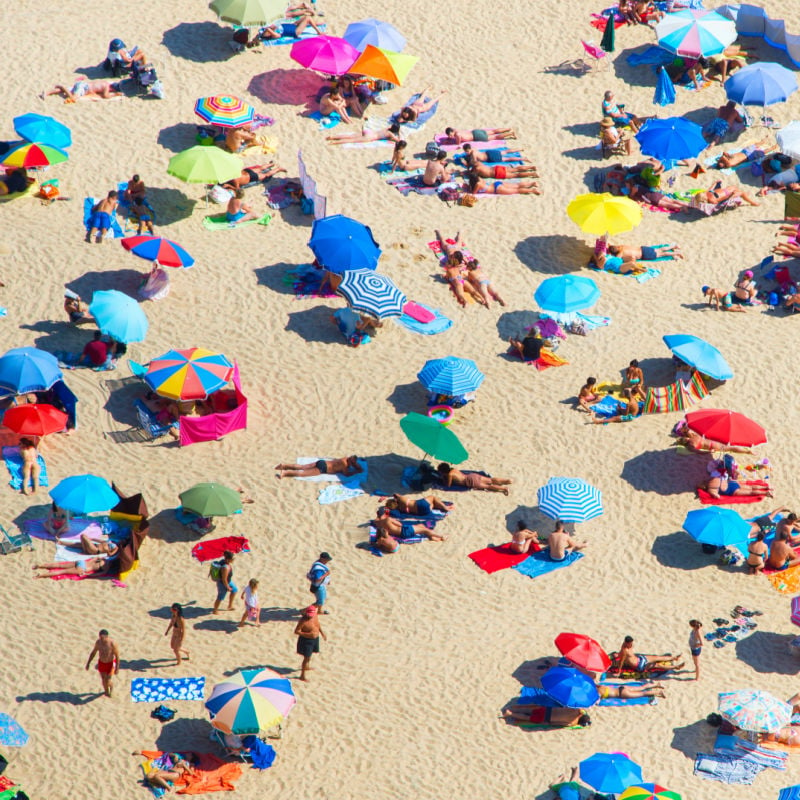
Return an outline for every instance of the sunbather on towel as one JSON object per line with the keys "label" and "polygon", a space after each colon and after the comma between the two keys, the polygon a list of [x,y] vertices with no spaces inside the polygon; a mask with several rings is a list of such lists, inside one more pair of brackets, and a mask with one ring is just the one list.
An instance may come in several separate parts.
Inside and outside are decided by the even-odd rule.
{"label": "sunbather on towel", "polygon": [[690,208],[690,203],[670,197],[664,193],[648,187],[643,187],[633,184],[629,184],[629,189],[628,194],[630,198],[638,202],[666,209],[671,212],[676,211],[682,211]]}
{"label": "sunbather on towel", "polygon": [[737,496],[762,496],[773,497],[773,493],[768,486],[758,485],[742,485],[730,478],[726,472],[718,476],[713,476],[704,484],[699,487],[705,489],[712,498],[718,499],[722,497]]}
{"label": "sunbather on towel", "polygon": [[464,143],[461,148],[468,160],[472,156],[476,161],[499,164],[508,161],[514,162],[521,161],[528,163],[532,163],[528,159],[522,158],[516,153],[509,154],[505,149],[494,149],[480,150],[474,149],[470,143]]}
{"label": "sunbather on towel", "polygon": [[[179,780],[187,775],[193,775],[195,770],[191,763],[180,753],[166,753],[158,758],[159,762],[172,764],[169,768],[152,767],[145,775],[145,781],[152,786],[163,789],[168,792],[172,792],[173,788],[170,782]],[[144,757],[141,751],[134,751],[131,755]]]}
{"label": "sunbather on towel", "polygon": [[698,201],[710,203],[716,205],[728,200],[736,198],[740,198],[752,206],[758,206],[759,204],[750,193],[738,188],[730,186],[726,187],[722,185],[722,181],[718,181],[709,188],[709,190],[699,193],[694,196]]}
{"label": "sunbather on towel", "polygon": [[342,121],[348,124],[352,121],[348,113],[348,103],[340,92],[338,86],[333,86],[329,91],[321,96],[319,102],[319,111],[321,115],[328,117],[334,113],[338,114]]}
{"label": "sunbather on towel", "polygon": [[436,156],[427,162],[424,173],[422,177],[422,182],[425,186],[434,187],[442,183],[446,183],[450,181],[452,168],[449,164],[448,159],[448,154],[444,151],[439,151]]}
{"label": "sunbather on towel", "polygon": [[742,151],[733,153],[725,151],[719,156],[717,161],[714,165],[715,168],[720,169],[731,168],[747,162],[752,162],[760,160],[767,154],[777,150],[777,145],[770,145],[768,139],[763,139],[756,142],[743,148]]}
{"label": "sunbather on towel", "polygon": [[22,462],[22,494],[27,495],[29,487],[32,483],[31,493],[35,493],[37,491],[41,469],[38,460],[39,453],[33,441],[26,437],[22,437],[19,443],[19,451]]}
{"label": "sunbather on towel", "polygon": [[507,183],[502,180],[495,180],[488,183],[484,181],[475,173],[469,171],[467,183],[464,190],[474,194],[481,192],[487,194],[506,195],[529,194],[541,195],[541,192],[538,187],[538,183],[532,180],[521,181],[517,183]]}
{"label": "sunbather on towel", "polygon": [[395,144],[391,162],[391,172],[400,171],[410,171],[419,168],[426,167],[429,162],[427,160],[415,159],[406,159],[405,154],[408,143],[404,140],[398,140]]}
{"label": "sunbather on towel", "polygon": [[25,168],[17,168],[15,169],[6,171],[0,178],[0,196],[22,192],[26,190],[30,184],[34,182],[34,178],[29,178]]}
{"label": "sunbather on towel", "polygon": [[706,57],[709,64],[708,76],[712,81],[718,77],[721,83],[724,83],[730,73],[746,65],[746,59],[749,54],[742,49],[740,45],[730,45],[720,53]]}
{"label": "sunbather on towel", "polygon": [[585,384],[580,389],[576,406],[576,410],[582,410],[592,414],[591,406],[601,400],[600,395],[596,393],[595,389],[597,382],[596,377],[588,377]]}
{"label": "sunbather on towel", "polygon": [[67,533],[69,529],[70,517],[70,512],[57,506],[54,501],[43,524],[44,529],[57,539]]}
{"label": "sunbather on towel", "polygon": [[100,201],[92,208],[92,212],[88,220],[87,233],[85,239],[87,243],[91,242],[92,236],[96,234],[96,243],[102,243],[103,237],[111,227],[112,223],[112,216],[116,213],[116,209],[118,204],[118,191],[112,190],[108,192],[107,197]]}
{"label": "sunbather on towel", "polygon": [[746,308],[740,304],[735,304],[732,302],[731,293],[723,289],[715,288],[704,285],[702,288],[703,295],[707,298],[707,305],[718,310],[740,312],[746,312]]}
{"label": "sunbather on towel", "polygon": [[507,304],[493,286],[488,276],[482,269],[477,259],[474,259],[467,263],[467,271],[466,278],[469,283],[479,294],[483,301],[484,305],[488,308],[490,304],[490,298],[500,304],[503,308]]}
{"label": "sunbather on towel", "polygon": [[230,226],[234,226],[250,220],[257,219],[259,216],[250,206],[242,202],[244,196],[244,192],[241,188],[237,188],[227,205],[225,217]]}
{"label": "sunbather on towel", "polygon": [[445,278],[449,284],[458,302],[462,307],[466,307],[466,293],[479,303],[483,305],[487,305],[482,296],[472,283],[466,280],[466,262],[461,251],[455,251],[448,255],[444,265],[445,274]]}
{"label": "sunbather on towel", "polygon": [[509,342],[510,347],[516,352],[521,359],[527,362],[535,361],[540,357],[541,352],[545,345],[544,339],[540,336],[535,328],[531,328],[521,340],[510,337]]}
{"label": "sunbather on towel", "polygon": [[316,14],[315,8],[305,2],[301,2],[287,8],[285,12],[285,18],[291,20],[295,26],[295,30],[294,34],[295,38],[299,38],[304,29],[309,25],[315,30],[318,35],[322,35],[322,31],[314,21]]}
{"label": "sunbather on towel", "polygon": [[613,664],[621,671],[646,672],[653,669],[679,669],[684,666],[684,662],[680,660],[680,653],[675,656],[670,655],[658,656],[637,654],[634,650],[634,641],[632,636],[626,636]]}
{"label": "sunbather on towel", "polygon": [[633,397],[633,391],[629,388],[624,388],[621,393],[626,406],[621,413],[611,417],[599,417],[590,409],[593,424],[620,423],[632,421],[636,417],[640,415],[639,401]]}
{"label": "sunbather on towel", "polygon": [[614,256],[621,257],[624,262],[637,261],[649,261],[667,257],[679,259],[685,258],[677,245],[672,245],[668,244],[652,246],[644,246],[618,245],[608,244],[608,252]]}
{"label": "sunbather on towel", "polygon": [[511,706],[503,711],[502,717],[510,722],[516,722],[549,725],[556,727],[572,727],[578,725],[583,727],[591,725],[591,717],[582,709],[554,707],[544,707],[533,704],[520,703]]}
{"label": "sunbather on towel", "polygon": [[444,90],[435,99],[427,95],[431,87],[427,87],[419,93],[418,98],[408,105],[403,107],[399,113],[399,122],[404,123],[415,122],[418,118],[420,114],[424,113],[434,107],[447,92]]}
{"label": "sunbather on towel", "polygon": [[765,185],[757,192],[758,196],[766,196],[771,190],[778,191],[790,191],[795,192],[800,191],[800,172],[797,167],[785,165],[776,159],[764,160],[763,165],[765,172],[763,179]]}
{"label": "sunbather on towel", "polygon": [[362,127],[361,134],[351,133],[347,133],[333,134],[326,137],[326,141],[332,145],[351,143],[360,143],[387,140],[385,141],[396,142],[400,140],[400,126],[397,124],[392,124],[387,128],[376,130],[368,130]]}
{"label": "sunbather on towel", "polygon": [[326,460],[322,459],[306,464],[278,464],[273,468],[279,472],[278,477],[308,477],[326,474],[335,475],[339,474],[348,477],[361,473],[363,469],[358,463],[358,458],[355,454],[351,456]]}
{"label": "sunbather on towel", "polygon": [[514,130],[510,128],[495,128],[483,129],[461,130],[450,127],[445,129],[445,135],[457,144],[461,144],[472,141],[479,142],[487,142],[493,140],[501,140],[516,139],[517,136]]}
{"label": "sunbather on towel", "polygon": [[640,686],[612,686],[601,684],[597,684],[597,688],[601,699],[635,699],[645,697],[659,697],[663,698],[666,697],[663,685],[651,682]]}
{"label": "sunbather on towel", "polygon": [[790,240],[790,241],[778,243],[773,247],[772,252],[776,254],[784,256],[788,258],[800,258],[800,246],[795,240]]}
{"label": "sunbather on towel", "polygon": [[421,497],[416,500],[407,496],[394,493],[383,505],[390,510],[395,510],[405,514],[410,514],[422,517],[429,516],[433,510],[441,511],[446,513],[453,510],[453,503],[440,501],[434,494]]}
{"label": "sunbather on towel", "polygon": [[472,472],[464,473],[444,461],[437,466],[437,472],[441,481],[448,487],[455,485],[472,489],[495,492],[501,492],[508,496],[509,491],[506,487],[512,483],[511,479],[496,478]]}
{"label": "sunbather on towel", "polygon": [[475,157],[478,151],[470,150],[466,155],[465,160],[468,167],[472,173],[477,175],[482,178],[500,179],[515,178],[539,178],[538,172],[536,167],[532,165],[514,166],[510,165],[499,164],[492,166],[486,165]]}
{"label": "sunbather on towel", "polygon": [[590,256],[589,265],[610,273],[624,275],[632,273],[640,273],[645,271],[645,268],[639,265],[636,261],[631,259],[627,260],[620,256],[604,252],[595,252]]}
{"label": "sunbather on towel", "polygon": [[790,542],[790,537],[786,530],[777,535],[770,548],[768,557],[766,561],[766,566],[774,570],[782,570],[800,564],[800,557],[795,551]]}
{"label": "sunbather on towel", "polygon": [[108,80],[90,80],[86,75],[78,75],[71,88],[61,85],[57,85],[50,91],[39,95],[43,99],[48,96],[58,95],[64,98],[65,102],[72,103],[79,99],[107,99],[122,96],[119,82]]}
{"label": "sunbather on towel", "polygon": [[238,177],[231,180],[223,184],[223,187],[235,192],[238,189],[243,188],[249,184],[264,181],[282,172],[287,173],[286,169],[278,166],[273,162],[264,166],[252,165],[244,168]]}
{"label": "sunbather on towel", "polygon": [[718,108],[716,117],[709,122],[703,129],[703,136],[709,142],[709,146],[717,145],[728,133],[735,126],[744,127],[745,121],[743,117],[737,111],[735,101],[728,101],[725,105]]}
{"label": "sunbather on towel", "polygon": [[794,747],[800,746],[800,726],[791,725],[782,728],[777,731],[769,733],[758,733],[758,742],[774,742]]}
{"label": "sunbather on towel", "polygon": [[105,557],[94,557],[73,561],[55,562],[32,566],[32,570],[45,570],[44,573],[34,575],[34,578],[50,578],[69,575],[83,576],[106,571],[108,567],[108,562]]}
{"label": "sunbather on towel", "polygon": [[58,537],[55,538],[56,543],[72,549],[78,548],[86,555],[114,557],[119,553],[119,546],[109,541],[107,537],[99,540],[92,540],[86,533],[82,533],[80,539],[77,543],[73,540],[68,540]]}
{"label": "sunbather on towel", "polygon": [[514,552],[520,554],[527,553],[533,542],[538,542],[539,535],[537,531],[532,531],[528,529],[524,520],[518,520],[517,525],[517,529],[512,533],[512,537],[510,545],[510,549]]}
{"label": "sunbather on towel", "polygon": [[67,289],[64,292],[64,310],[73,324],[81,324],[85,322],[94,322],[94,317],[88,312],[88,304],[83,301],[77,293]]}
{"label": "sunbather on towel", "polygon": [[548,535],[548,544],[550,559],[557,562],[564,561],[569,554],[575,551],[579,551],[587,546],[587,542],[579,542],[573,539],[564,528],[564,523],[560,520],[555,522],[555,530]]}
{"label": "sunbather on towel", "polygon": [[432,541],[446,541],[448,537],[433,532],[433,522],[419,523],[402,522],[392,517],[388,508],[384,505],[379,507],[376,512],[376,518],[372,520],[372,524],[379,533],[383,532],[396,539],[402,539],[417,536],[423,536]]}

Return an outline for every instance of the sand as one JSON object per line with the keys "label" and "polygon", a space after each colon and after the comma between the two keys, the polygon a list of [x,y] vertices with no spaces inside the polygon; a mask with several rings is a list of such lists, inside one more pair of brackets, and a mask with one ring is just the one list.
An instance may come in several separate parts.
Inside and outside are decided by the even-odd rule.
{"label": "sand", "polygon": [[[193,270],[176,273],[167,299],[144,304],[151,331],[129,354],[142,363],[172,347],[204,346],[237,359],[250,408],[248,431],[187,448],[114,440],[133,423],[127,365],[115,373],[73,372],[66,379],[80,399],[78,433],[45,444],[51,481],[88,470],[144,494],[154,520],[140,568],[121,589],[106,581],[31,582],[31,564],[53,558],[52,544],[2,558],[4,667],[0,673],[0,710],[14,715],[32,736],[6,772],[36,798],[145,797],[131,750],[150,747],[212,749],[202,703],[174,703],[180,716],[163,727],[128,696],[132,677],[204,675],[210,685],[241,667],[267,665],[297,677],[292,631],[300,608],[310,601],[304,574],[322,548],[334,554],[327,637],[307,685],[293,681],[299,699],[269,773],[245,772],[237,787],[240,797],[389,798],[534,797],[563,769],[598,750],[623,750],[642,765],[645,776],[694,799],[767,797],[798,780],[795,756],[786,774],[766,770],[751,787],[726,787],[692,777],[693,754],[712,748],[712,731],[702,719],[716,708],[717,691],[754,687],[787,697],[796,691],[797,662],[788,655],[789,602],[763,579],[720,567],[679,529],[687,511],[699,506],[690,491],[703,460],[674,455],[668,433],[680,415],[653,415],[629,425],[592,426],[568,404],[589,373],[611,381],[632,357],[642,361],[648,381],[665,383],[670,365],[662,334],[688,331],[717,343],[737,374],[701,405],[739,410],[768,427],[776,499],[754,506],[754,512],[794,503],[798,490],[792,432],[798,423],[791,383],[795,321],[755,311],[735,316],[701,308],[700,285],[724,286],[768,254],[784,204],[780,196],[718,217],[688,221],[649,211],[624,243],[679,242],[687,256],[648,283],[593,273],[603,295],[594,312],[612,317],[611,327],[568,340],[559,351],[570,365],[541,373],[505,357],[506,339],[532,320],[532,292],[544,277],[583,270],[588,242],[563,211],[603,162],[593,148],[602,92],[611,87],[631,110],[706,120],[725,99],[719,85],[697,94],[681,90],[672,109],[652,107],[653,79],[646,66],[634,71],[623,62],[628,49],[653,41],[647,28],[619,29],[613,69],[576,77],[542,70],[580,54],[579,36],[600,38],[587,22],[596,2],[545,3],[520,20],[520,4],[503,1],[446,8],[421,4],[326,3],[328,30],[341,35],[349,21],[374,14],[396,21],[421,61],[381,114],[426,85],[449,91],[433,124],[410,140],[415,153],[442,127],[511,125],[542,173],[543,197],[481,200],[475,208],[449,208],[434,198],[400,196],[367,167],[388,156],[389,149],[330,150],[313,122],[299,116],[302,101],[319,83],[289,60],[288,47],[231,56],[225,30],[201,2],[61,4],[55,17],[25,2],[5,9],[6,37],[15,57],[2,60],[6,138],[12,138],[11,117],[31,110],[54,114],[74,131],[70,162],[50,170],[71,200],[46,207],[27,197],[0,208],[3,235],[0,347],[78,348],[88,335],[65,324],[60,295],[65,284],[85,295],[110,287],[133,293],[146,265],[114,243],[85,245],[80,221],[83,196],[102,194],[138,170],[149,187],[160,217],[158,231],[182,243],[198,261]],[[294,176],[299,148],[331,207],[369,223],[384,250],[381,266],[414,300],[438,307],[456,321],[449,333],[420,337],[391,323],[366,347],[347,349],[327,317],[341,300],[295,299],[281,282],[286,267],[307,261],[310,220],[294,208],[276,214],[268,228],[205,232],[202,191],[165,175],[169,156],[194,143],[194,100],[217,91],[238,94],[275,118],[280,160]],[[397,490],[400,469],[422,456],[401,434],[397,420],[409,410],[424,411],[425,397],[414,376],[427,359],[451,354],[473,358],[487,377],[475,404],[460,412],[453,428],[471,453],[467,466],[514,478],[510,495],[456,494],[447,543],[404,547],[398,556],[377,559],[355,548],[377,503],[368,495],[329,507],[315,502],[319,485],[273,478],[272,464],[301,455],[357,454],[370,458],[371,489]],[[522,732],[497,719],[503,707],[536,675],[536,660],[556,654],[552,639],[564,629],[590,633],[611,650],[630,632],[641,652],[685,651],[689,618],[727,617],[738,602],[763,611],[756,634],[738,646],[704,649],[702,680],[685,673],[666,683],[668,697],[654,706],[595,709],[589,731]],[[602,489],[606,514],[578,530],[591,543],[581,563],[532,582],[511,570],[486,576],[467,557],[468,552],[504,539],[518,517],[546,532],[548,522],[535,513],[536,491],[552,475],[580,476]],[[203,479],[243,487],[255,500],[240,517],[220,521],[215,535],[247,534],[253,552],[236,560],[236,581],[259,577],[266,624],[237,631],[238,612],[210,617],[214,586],[189,553],[195,537],[173,521],[178,492]],[[117,36],[144,47],[161,71],[167,97],[65,105],[36,93],[103,59],[107,42]],[[457,309],[426,246],[436,228],[461,232],[508,301],[508,307]],[[122,668],[112,700],[97,697],[98,676],[82,669],[100,627],[107,627],[121,648]],[[173,601],[186,604],[191,662],[168,667],[167,610]],[[45,491],[30,499],[4,489],[2,525],[45,515]],[[800,115],[800,94],[769,112],[784,123]],[[800,11],[787,8],[789,31],[800,31]],[[753,40],[763,58],[789,62]]]}

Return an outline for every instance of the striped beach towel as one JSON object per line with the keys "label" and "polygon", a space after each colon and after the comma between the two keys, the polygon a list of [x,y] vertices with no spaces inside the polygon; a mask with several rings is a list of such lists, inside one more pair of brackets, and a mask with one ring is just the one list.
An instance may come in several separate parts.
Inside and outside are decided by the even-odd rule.
{"label": "striped beach towel", "polygon": [[683,411],[708,395],[709,391],[699,373],[695,372],[688,383],[678,380],[666,387],[648,387],[644,404],[644,413],[648,414],[678,411]]}
{"label": "striped beach towel", "polygon": [[736,743],[736,749],[741,752],[739,756],[765,767],[781,770],[786,770],[789,753],[777,750],[768,750],[761,747],[757,744],[748,740],[740,739]]}

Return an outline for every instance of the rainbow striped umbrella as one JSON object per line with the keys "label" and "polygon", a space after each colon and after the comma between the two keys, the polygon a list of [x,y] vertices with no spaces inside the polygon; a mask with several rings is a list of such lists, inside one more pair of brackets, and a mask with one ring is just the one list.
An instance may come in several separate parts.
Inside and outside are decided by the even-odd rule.
{"label": "rainbow striped umbrella", "polygon": [[234,128],[248,124],[253,120],[255,113],[254,107],[235,97],[223,95],[198,98],[195,105],[195,113],[205,121],[221,127]]}
{"label": "rainbow striped umbrella", "polygon": [[646,783],[629,787],[619,796],[619,800],[681,800],[681,795],[676,792],[667,789],[655,783]]}
{"label": "rainbow striped umbrella", "polygon": [[265,668],[256,670],[243,670],[227,680],[216,685],[205,705],[211,715],[211,725],[225,733],[239,735],[256,734],[280,723],[289,713],[296,702],[290,681],[272,670]]}
{"label": "rainbow striped umbrella", "polygon": [[39,168],[64,162],[68,160],[69,154],[58,148],[45,144],[33,142],[21,145],[8,152],[1,162],[4,166],[19,168]]}
{"label": "rainbow striped umbrella", "polygon": [[176,400],[191,400],[204,399],[210,394],[220,389],[230,380],[233,370],[233,365],[224,355],[200,348],[193,348],[185,350],[172,350],[160,357],[151,361],[144,379],[157,394]]}

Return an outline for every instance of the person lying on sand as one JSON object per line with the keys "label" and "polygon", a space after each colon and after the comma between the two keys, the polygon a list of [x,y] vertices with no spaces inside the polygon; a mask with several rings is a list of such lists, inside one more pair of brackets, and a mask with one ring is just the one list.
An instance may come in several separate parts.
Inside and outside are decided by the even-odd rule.
{"label": "person lying on sand", "polygon": [[621,256],[603,252],[594,252],[590,257],[589,264],[601,270],[614,274],[626,275],[631,273],[635,274],[644,272],[646,268],[638,264],[636,260],[630,259],[626,260]]}
{"label": "person lying on sand", "polygon": [[758,733],[758,742],[773,742],[794,747],[800,746],[800,726],[794,725],[790,725],[782,728],[777,731],[769,733]]}
{"label": "person lying on sand", "polygon": [[476,151],[471,150],[465,157],[466,163],[471,172],[482,178],[503,179],[520,178],[524,177],[533,178],[539,177],[536,167],[532,165],[509,165],[499,164],[492,166],[487,165],[476,158]]}
{"label": "person lying on sand", "polygon": [[340,474],[347,477],[363,472],[362,468],[358,463],[358,458],[355,454],[351,456],[326,460],[322,459],[306,464],[278,464],[273,468],[279,472],[278,477],[308,477],[327,474],[335,475]]}
{"label": "person lying on sand", "polygon": [[68,103],[73,103],[80,99],[109,99],[122,96],[119,82],[103,79],[90,81],[86,75],[79,75],[71,88],[61,85],[56,85],[53,89],[39,95],[43,99],[48,96],[59,95]]}
{"label": "person lying on sand", "polygon": [[361,134],[351,133],[333,134],[326,137],[326,141],[332,145],[351,143],[356,143],[378,141],[385,141],[396,142],[400,140],[400,126],[397,124],[392,124],[388,128],[377,130],[368,130],[362,127]]}
{"label": "person lying on sand", "polygon": [[637,654],[634,650],[634,641],[632,636],[626,636],[612,665],[622,671],[646,672],[653,669],[679,669],[684,666],[684,662],[680,660],[680,653],[675,656],[668,654],[661,656]]}
{"label": "person lying on sand", "polygon": [[511,706],[503,711],[502,717],[509,722],[514,722],[540,724],[556,727],[571,727],[578,725],[583,727],[591,725],[591,718],[584,710],[580,709],[553,707],[544,707],[531,703],[520,703]]}
{"label": "person lying on sand", "polygon": [[407,159],[405,155],[408,143],[404,140],[398,140],[395,144],[391,162],[391,172],[400,171],[409,171],[427,166],[428,161],[419,159]]}
{"label": "person lying on sand", "polygon": [[[168,769],[151,768],[145,775],[145,782],[154,787],[162,789],[168,792],[173,792],[174,788],[169,781],[173,782],[179,780],[187,775],[193,775],[195,771],[193,765],[178,753],[165,754],[173,765]],[[145,757],[141,751],[134,751],[131,755]]]}
{"label": "person lying on sand", "polygon": [[773,253],[790,258],[800,258],[800,245],[795,241],[787,241],[775,245],[772,250]]}
{"label": "person lying on sand", "polygon": [[715,288],[704,285],[702,288],[703,295],[707,298],[707,305],[718,310],[740,312],[746,312],[746,308],[740,304],[734,304],[731,297],[731,293],[723,289]]}
{"label": "person lying on sand", "polygon": [[462,144],[465,142],[487,142],[493,140],[500,140],[517,139],[517,134],[512,128],[494,128],[482,129],[460,130],[449,127],[445,129],[445,135],[456,144]]}
{"label": "person lying on sand", "polygon": [[758,206],[759,204],[750,193],[736,187],[722,185],[722,181],[717,181],[707,191],[696,194],[695,197],[698,201],[710,203],[715,205],[734,198],[740,198],[748,204],[752,206]]}
{"label": "person lying on sand", "polygon": [[420,114],[424,113],[434,107],[447,92],[443,91],[435,98],[428,96],[431,87],[428,86],[419,93],[419,97],[414,101],[401,109],[398,115],[398,119],[400,123],[406,123],[415,122],[418,118]]}
{"label": "person lying on sand", "polygon": [[469,171],[468,176],[468,181],[464,188],[470,193],[475,194],[480,193],[502,195],[532,194],[541,195],[537,182],[530,180],[524,180],[517,183],[507,183],[501,180],[497,180],[488,183],[483,180],[475,173]]}
{"label": "person lying on sand", "polygon": [[287,173],[287,169],[277,166],[274,161],[264,166],[256,165],[252,165],[244,168],[238,177],[227,182],[221,185],[227,189],[234,192],[238,189],[242,189],[249,184],[265,181],[279,173]]}
{"label": "person lying on sand", "polygon": [[441,501],[434,495],[423,496],[415,500],[410,497],[394,493],[383,505],[390,510],[395,510],[405,514],[412,514],[420,516],[427,516],[431,514],[433,510],[441,511],[446,513],[453,510],[453,503]]}
{"label": "person lying on sand", "polygon": [[624,699],[622,700],[652,697],[657,697],[664,698],[666,695],[662,684],[658,684],[654,682],[649,682],[639,686],[612,686],[601,684],[597,684],[597,688],[601,699]]}
{"label": "person lying on sand", "polygon": [[474,472],[464,473],[444,461],[437,466],[437,472],[441,481],[446,487],[461,486],[472,489],[495,492],[501,492],[508,496],[509,491],[506,487],[512,483],[511,479],[498,478],[482,475]]}
{"label": "person lying on sand", "polygon": [[629,197],[637,202],[666,209],[672,212],[683,211],[690,208],[690,203],[670,197],[664,193],[654,189],[634,184],[629,184]]}
{"label": "person lying on sand", "polygon": [[649,246],[616,245],[608,244],[608,252],[612,255],[620,257],[626,262],[633,261],[646,261],[669,257],[680,259],[684,258],[678,246],[669,244]]}
{"label": "person lying on sand", "polygon": [[403,539],[421,535],[432,541],[446,541],[448,537],[435,533],[433,529],[435,523],[431,521],[420,523],[405,522],[392,517],[388,506],[384,505],[377,508],[375,519],[371,521],[377,532],[383,532],[396,539]]}

